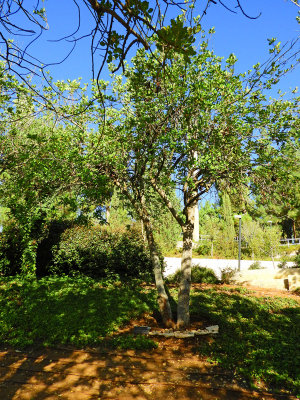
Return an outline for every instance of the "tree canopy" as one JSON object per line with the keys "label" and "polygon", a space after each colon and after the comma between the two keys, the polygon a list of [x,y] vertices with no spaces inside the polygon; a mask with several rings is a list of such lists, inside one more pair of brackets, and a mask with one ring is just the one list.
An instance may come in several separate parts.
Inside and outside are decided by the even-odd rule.
{"label": "tree canopy", "polygon": [[[93,78],[99,77],[105,63],[111,61],[114,56],[118,61],[116,69],[124,66],[123,62],[128,56],[130,50],[136,46],[143,46],[146,50],[151,47],[150,37],[156,36],[157,42],[163,44],[179,53],[189,56],[193,54],[194,50],[192,46],[202,18],[209,12],[214,12],[214,7],[223,7],[230,13],[241,13],[245,18],[256,19],[261,15],[258,9],[257,15],[251,15],[247,10],[247,3],[240,0],[229,1],[225,0],[207,0],[203,2],[193,0],[183,2],[179,1],[155,0],[147,1],[143,0],[113,1],[84,0],[80,2],[74,0],[70,0],[68,4],[68,10],[75,9],[77,14],[73,27],[73,31],[61,38],[55,38],[55,41],[64,41],[73,45],[70,51],[65,53],[64,60],[73,51],[77,42],[86,37],[90,38]],[[32,48],[46,30],[51,30],[47,18],[47,4],[42,0],[30,1],[18,0],[3,0],[1,4],[0,22],[1,22],[0,42],[2,49],[0,57],[6,61],[8,67],[23,79],[30,73],[37,73],[41,70],[47,71],[49,64],[32,53]],[[89,29],[86,33],[81,30],[82,18],[89,18]],[[299,7],[299,1],[295,0],[290,0],[295,6]],[[185,15],[185,24],[178,16]],[[61,12],[59,4],[57,6],[57,13]],[[68,12],[66,19],[72,12]]]}

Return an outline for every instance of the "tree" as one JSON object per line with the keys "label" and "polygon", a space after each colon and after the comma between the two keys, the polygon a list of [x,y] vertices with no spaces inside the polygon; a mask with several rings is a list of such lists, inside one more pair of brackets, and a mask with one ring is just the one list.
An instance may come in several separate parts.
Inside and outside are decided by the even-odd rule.
{"label": "tree", "polygon": [[[174,326],[171,308],[164,284],[158,246],[155,239],[153,224],[153,211],[157,216],[160,211],[150,206],[154,200],[157,204],[157,196],[149,187],[144,175],[145,170],[142,158],[133,156],[140,153],[141,147],[137,141],[128,141],[127,131],[124,128],[124,110],[119,108],[107,107],[105,117],[105,124],[103,120],[103,113],[98,111],[102,109],[102,102],[100,99],[98,105],[95,102],[90,110],[89,116],[94,125],[98,125],[98,130],[90,130],[85,146],[86,156],[84,163],[84,167],[90,171],[90,179],[88,183],[92,188],[96,177],[105,175],[114,185],[118,193],[122,195],[130,205],[135,217],[141,221],[145,230],[152,263],[154,276],[158,294],[158,304],[164,325],[170,327]],[[112,97],[107,97],[108,102],[115,99]],[[105,83],[101,82],[104,90]],[[99,89],[95,87],[95,92]]]}
{"label": "tree", "polygon": [[263,254],[264,248],[264,233],[262,228],[259,222],[251,219],[252,218],[248,216],[244,216],[242,222],[242,232],[243,238],[246,242],[251,253],[253,260]]}
{"label": "tree", "polygon": [[222,196],[222,205],[221,207],[223,219],[223,227],[220,239],[223,252],[225,255],[225,257],[234,257],[236,253],[236,248],[235,239],[236,235],[234,227],[233,213],[231,205],[230,197],[226,192]]}
{"label": "tree", "polygon": [[[190,61],[164,48],[152,54],[148,54],[142,49],[132,61],[133,67],[127,69],[125,76],[127,80],[123,86],[120,76],[115,79],[114,95],[123,107],[121,111],[122,117],[120,125],[114,129],[115,140],[121,142],[128,161],[121,166],[131,181],[142,178],[138,185],[144,188],[150,183],[181,227],[183,235],[182,278],[180,282],[177,315],[177,323],[180,328],[189,325],[189,297],[191,281],[192,237],[194,225],[194,206],[201,196],[221,180],[233,186],[247,184],[249,174],[255,175],[258,165],[266,165],[274,153],[280,155],[278,144],[289,141],[296,120],[297,101],[267,100],[263,91],[272,87],[284,72],[280,68],[282,55],[278,44],[274,44],[270,51],[274,56],[262,70],[259,64],[248,74],[235,74],[233,69],[237,59],[231,54],[225,64],[208,49],[205,41],[200,50]],[[180,188],[183,194],[183,209],[180,215],[173,205],[166,188]]]}
{"label": "tree", "polygon": [[[76,210],[81,207],[85,188],[80,185],[80,177],[86,173],[79,168],[84,156],[84,149],[82,145],[83,133],[79,127],[58,119],[58,115],[38,108],[33,99],[31,91],[17,84],[13,77],[2,74],[8,88],[13,88],[15,96],[11,97],[9,92],[5,93],[7,102],[2,107],[3,117],[1,126],[0,147],[1,160],[0,181],[0,199],[1,205],[7,207],[21,233],[23,253],[22,258],[22,271],[24,275],[34,275],[37,245],[45,232],[47,222],[59,216],[62,207]],[[49,96],[53,95],[50,90]],[[95,187],[97,182],[93,182]]]}
{"label": "tree", "polygon": [[[300,175],[299,171],[300,159],[300,153],[299,142],[296,141],[291,144],[287,144],[282,150],[282,157],[274,157],[269,164],[269,180],[267,185],[263,185],[258,175],[252,182],[252,189],[255,194],[255,200],[258,211],[264,218],[265,220],[272,219],[280,223],[285,229],[290,238],[292,236],[297,237],[300,225],[300,186],[299,181]],[[276,169],[276,174],[273,173]]]}

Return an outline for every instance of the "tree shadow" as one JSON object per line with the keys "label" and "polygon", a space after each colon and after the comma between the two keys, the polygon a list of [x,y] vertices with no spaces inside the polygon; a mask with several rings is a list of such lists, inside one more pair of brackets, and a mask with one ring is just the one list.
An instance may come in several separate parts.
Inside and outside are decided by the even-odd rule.
{"label": "tree shadow", "polygon": [[279,390],[284,389],[296,394],[300,392],[300,345],[299,341],[300,323],[300,311],[299,304],[288,298],[256,298],[245,295],[223,293],[213,290],[195,291],[192,297],[192,311],[220,326],[220,333],[210,342],[204,342],[198,347],[197,351],[216,360],[219,366],[236,372],[241,378],[246,380],[250,386],[264,384],[270,389]]}

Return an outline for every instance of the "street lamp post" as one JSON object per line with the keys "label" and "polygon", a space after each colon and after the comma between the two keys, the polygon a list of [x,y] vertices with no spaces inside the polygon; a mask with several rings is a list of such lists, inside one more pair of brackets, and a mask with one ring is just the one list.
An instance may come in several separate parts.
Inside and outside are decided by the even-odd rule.
{"label": "street lamp post", "polygon": [[238,246],[238,271],[240,271],[241,259],[241,220],[242,216],[240,215],[235,215],[234,217],[239,219],[239,229]]}
{"label": "street lamp post", "polygon": [[[271,233],[270,231],[270,237],[271,251],[271,255],[273,267],[275,269],[274,255],[273,252],[273,245]],[[272,227],[272,222],[273,221],[269,220],[266,222],[269,223],[270,227],[271,229]]]}

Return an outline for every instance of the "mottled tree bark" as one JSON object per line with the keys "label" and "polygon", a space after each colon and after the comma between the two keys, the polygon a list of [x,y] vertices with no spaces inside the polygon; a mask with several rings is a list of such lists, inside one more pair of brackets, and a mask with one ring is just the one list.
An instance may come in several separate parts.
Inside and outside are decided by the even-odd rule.
{"label": "mottled tree bark", "polygon": [[155,278],[155,282],[158,293],[158,304],[160,312],[163,322],[164,326],[169,328],[174,327],[173,317],[168,296],[165,289],[160,260],[153,234],[151,223],[148,219],[143,220],[146,233],[149,248],[152,262],[153,270]]}
{"label": "mottled tree bark", "polygon": [[193,236],[194,226],[194,215],[195,209],[192,203],[191,205],[187,206],[186,213],[186,222],[183,227],[183,249],[181,263],[181,277],[179,287],[178,301],[177,312],[177,325],[179,329],[187,328],[190,323],[190,313],[189,309],[190,299],[191,277],[192,257]]}

